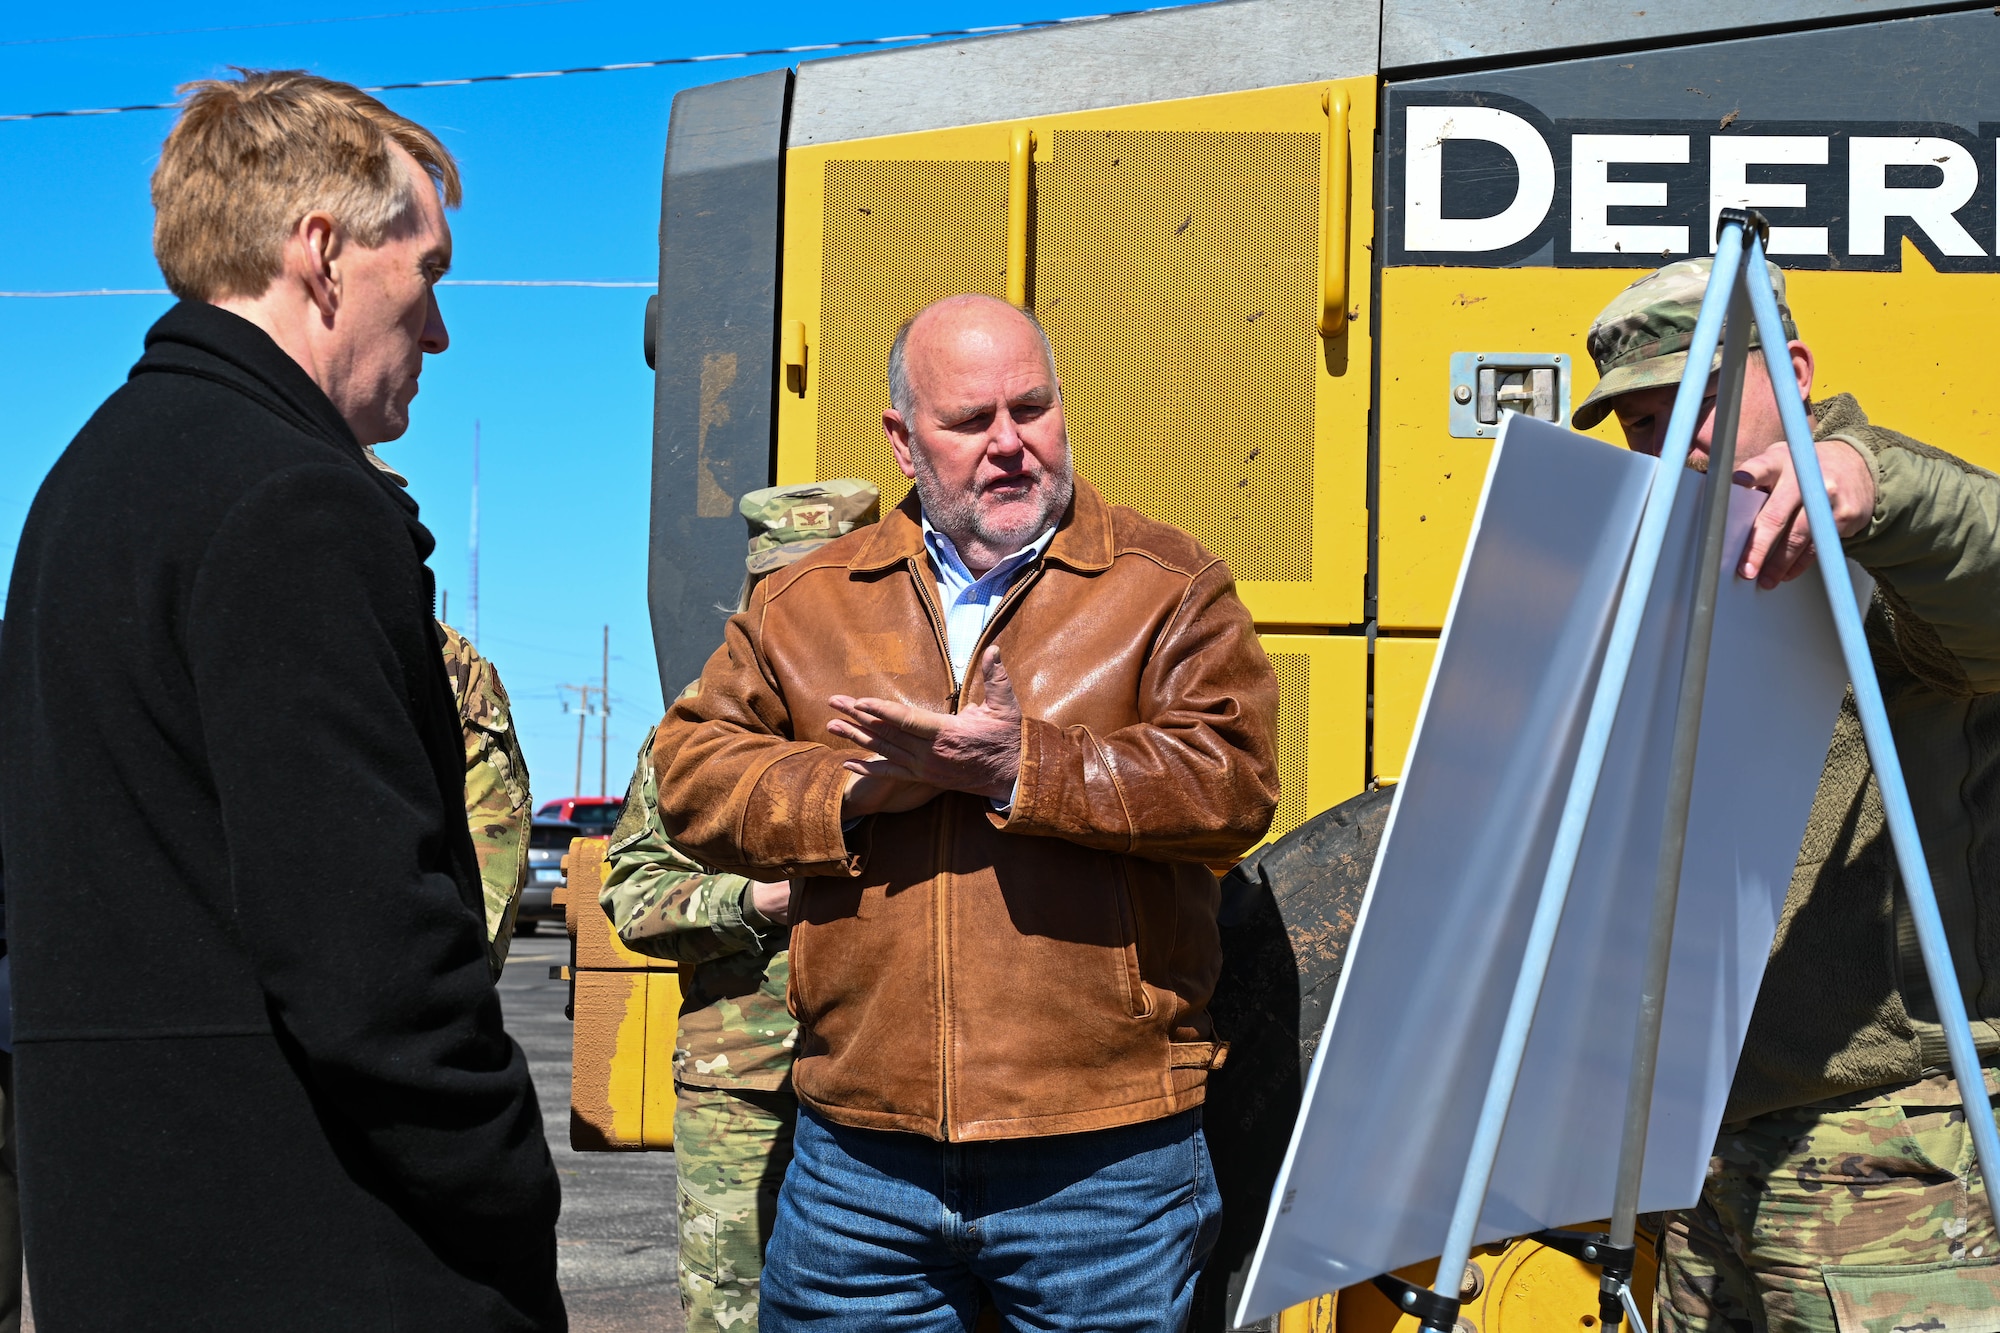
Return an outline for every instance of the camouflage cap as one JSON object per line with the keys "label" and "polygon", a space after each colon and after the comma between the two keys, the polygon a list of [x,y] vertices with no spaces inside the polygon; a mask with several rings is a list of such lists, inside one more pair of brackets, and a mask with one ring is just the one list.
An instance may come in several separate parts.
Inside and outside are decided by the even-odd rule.
{"label": "camouflage cap", "polygon": [[[1712,258],[1677,261],[1652,271],[1626,288],[1600,313],[1587,332],[1587,346],[1601,379],[1572,415],[1572,425],[1579,430],[1592,428],[1611,412],[1615,397],[1632,391],[1679,383],[1684,373],[1688,349],[1712,268]],[[1766,266],[1788,341],[1799,337],[1787,303],[1783,271],[1767,261]],[[1753,327],[1749,345],[1756,348],[1760,341]],[[1710,372],[1721,363],[1719,349]]]}
{"label": "camouflage cap", "polygon": [[879,489],[871,482],[852,479],[835,479],[805,484],[766,488],[743,495],[737,508],[751,526],[746,567],[751,577],[767,574],[794,561],[834,539],[879,519]]}

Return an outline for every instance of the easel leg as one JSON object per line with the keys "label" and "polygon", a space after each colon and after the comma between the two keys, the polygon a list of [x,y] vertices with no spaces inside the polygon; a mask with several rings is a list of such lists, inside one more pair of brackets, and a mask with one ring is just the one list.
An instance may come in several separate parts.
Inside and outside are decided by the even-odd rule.
{"label": "easel leg", "polygon": [[[1458,1280],[1467,1263],[1545,978],[1664,541],[1669,518],[1705,396],[1706,375],[1684,377],[1677,395],[1666,439],[1649,492],[1585,727],[1496,1057],[1442,1251],[1435,1290],[1439,1313],[1424,1318],[1424,1329],[1449,1330],[1453,1320],[1442,1318],[1445,1305],[1456,1318]],[[1689,366],[1707,367],[1719,343],[1728,293],[1733,291],[1745,257],[1742,228],[1731,228],[1720,237],[1708,289],[1688,349]]]}
{"label": "easel leg", "polygon": [[[1681,675],[1646,960],[1626,1100],[1614,1204],[1608,1239],[1615,1253],[1629,1253],[1633,1247],[1687,831],[1733,473],[1752,318],[1746,285],[1762,278],[1762,268],[1745,263],[1729,290],[1727,320],[1698,545],[1699,556]],[[1616,1325],[1630,1301],[1630,1265],[1618,1273],[1606,1268],[1600,1314],[1606,1328]],[[1733,209],[1725,210],[1718,227],[1741,231],[1763,221]],[[1687,374],[1706,382],[1707,366],[1690,360]]]}

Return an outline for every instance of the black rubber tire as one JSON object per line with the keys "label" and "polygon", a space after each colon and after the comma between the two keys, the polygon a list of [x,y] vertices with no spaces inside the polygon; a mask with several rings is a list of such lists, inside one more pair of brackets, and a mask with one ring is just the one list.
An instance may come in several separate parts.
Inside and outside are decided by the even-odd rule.
{"label": "black rubber tire", "polygon": [[1189,1333],[1218,1333],[1225,1330],[1266,1217],[1268,1205],[1301,1103],[1304,1080],[1324,1027],[1387,818],[1393,788],[1364,793],[1324,812],[1249,857],[1224,878],[1220,921],[1224,964],[1210,1008],[1219,1036],[1231,1042],[1226,1064],[1209,1079],[1203,1122],[1223,1202],[1222,1233],[1198,1284]]}

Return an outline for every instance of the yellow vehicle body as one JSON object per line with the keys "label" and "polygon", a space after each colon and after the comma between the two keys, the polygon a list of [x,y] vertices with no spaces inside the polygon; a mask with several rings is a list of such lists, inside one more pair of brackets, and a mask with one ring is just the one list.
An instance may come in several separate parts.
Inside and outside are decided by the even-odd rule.
{"label": "yellow vehicle body", "polygon": [[[1858,0],[1772,0],[1755,14],[1707,0],[1634,8],[1592,0],[1241,0],[798,66],[680,94],[663,190],[661,293],[646,332],[657,374],[652,606],[664,690],[671,699],[712,649],[719,627],[707,610],[741,579],[736,496],[756,486],[849,475],[876,481],[891,505],[907,490],[882,436],[886,350],[897,325],[932,298],[974,290],[1027,305],[1047,328],[1056,355],[1077,469],[1113,499],[1183,527],[1228,561],[1279,676],[1282,799],[1271,837],[1402,771],[1498,429],[1476,411],[1478,368],[1548,367],[1554,401],[1514,403],[1558,418],[1596,382],[1584,330],[1619,289],[1665,259],[1708,253],[1715,208],[1746,203],[1767,212],[1798,325],[1817,358],[1816,396],[1855,391],[1873,420],[2000,469],[1982,320],[2000,291],[2000,25],[1987,8]],[[654,1147],[671,1094],[664,1004],[672,971],[618,949],[586,896],[570,907],[577,948],[579,1121],[607,1147]],[[1593,1327],[1595,1272],[1526,1241],[1482,1250],[1460,1327],[1474,1333]],[[1357,1332],[1415,1327],[1366,1288],[1285,1312],[1276,1327]],[[1622,445],[1614,417],[1590,433]]]}
{"label": "yellow vehicle body", "polygon": [[[799,148],[786,154],[785,282],[781,322],[804,353],[777,399],[777,481],[859,476],[881,485],[885,508],[908,492],[881,430],[884,351],[902,319],[933,299],[967,290],[1008,298],[1013,274],[1028,273],[1027,294],[1058,352],[1074,465],[1111,499],[1181,526],[1226,560],[1264,633],[1280,680],[1282,805],[1273,836],[1362,789],[1367,779],[1367,432],[1372,357],[1365,282],[1349,289],[1345,278],[1368,273],[1373,213],[1367,159],[1329,153],[1337,107],[1342,148],[1374,139],[1374,80],[1361,78]],[[1328,275],[1347,295],[1338,336],[1320,335]],[[1008,223],[1024,192],[1031,201],[1031,233]]]}
{"label": "yellow vehicle body", "polygon": [[606,842],[596,838],[575,838],[563,863],[567,883],[558,893],[573,951],[566,975],[572,986],[573,1043],[570,1146],[587,1151],[672,1149],[675,1105],[672,1058],[682,996],[675,963],[635,953],[621,944],[599,904]]}

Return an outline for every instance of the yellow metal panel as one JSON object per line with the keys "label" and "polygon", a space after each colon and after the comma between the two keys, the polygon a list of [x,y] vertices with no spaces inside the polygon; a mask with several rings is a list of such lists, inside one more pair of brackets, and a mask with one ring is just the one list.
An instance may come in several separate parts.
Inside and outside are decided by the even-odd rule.
{"label": "yellow metal panel", "polygon": [[[1382,346],[1378,561],[1379,619],[1384,628],[1441,628],[1490,458],[1491,441],[1453,438],[1448,434],[1449,358],[1454,351],[1568,352],[1578,373],[1572,400],[1580,401],[1596,378],[1582,337],[1592,317],[1636,275],[1627,270],[1389,268],[1382,272]],[[1614,420],[1593,433],[1621,444]]]}
{"label": "yellow metal panel", "polygon": [[567,883],[561,893],[573,949],[574,975],[571,1142],[579,1150],[671,1149],[675,1101],[671,1063],[681,997],[673,963],[632,952],[619,942],[598,902],[606,843],[578,837],[566,859]]}
{"label": "yellow metal panel", "polygon": [[[1476,1328],[1481,1333],[1540,1333],[1555,1329],[1589,1330],[1596,1326],[1598,1271],[1562,1253],[1528,1241],[1518,1241],[1508,1246],[1495,1264],[1478,1306]],[[1634,1301],[1647,1316],[1648,1327],[1658,1327],[1653,1306],[1658,1268],[1652,1236],[1641,1232],[1632,1284]],[[1583,1230],[1604,1230],[1605,1222],[1586,1225]]]}
{"label": "yellow metal panel", "polygon": [[1374,691],[1373,776],[1380,782],[1398,782],[1405,770],[1407,756],[1438,644],[1436,639],[1404,639],[1378,638],[1375,651]]}
{"label": "yellow metal panel", "polygon": [[[1007,296],[1009,168],[1018,131],[1033,131],[1030,303],[1047,327],[1057,355],[1076,466],[1112,499],[1188,529],[1230,564],[1246,601],[1260,621],[1310,626],[1360,623],[1366,538],[1365,482],[1370,343],[1365,306],[1372,237],[1373,79],[1354,79],[795,149],[788,154],[782,314],[806,329],[804,387],[779,391],[779,481],[852,474],[878,482],[890,504],[907,490],[881,431],[887,347],[898,323],[931,299],[962,290]],[[1351,321],[1339,338],[1321,339],[1322,235],[1346,235]],[[1348,177],[1327,187],[1324,147],[1332,92],[1347,93]]]}
{"label": "yellow metal panel", "polygon": [[[1465,1333],[1556,1333],[1561,1329],[1585,1333],[1598,1325],[1598,1271],[1528,1239],[1480,1247],[1472,1253],[1460,1291],[1463,1302],[1458,1327]],[[1341,1291],[1335,1326],[1339,1333],[1419,1333],[1420,1320],[1401,1311],[1368,1282]],[[1657,1267],[1651,1235],[1641,1232],[1632,1292],[1650,1327]],[[1429,1287],[1436,1276],[1435,1261],[1397,1270],[1397,1277]],[[1603,1230],[1601,1221],[1583,1229]]]}
{"label": "yellow metal panel", "polygon": [[1983,339],[1966,334],[1983,326],[2000,300],[2000,274],[1938,274],[1907,239],[1903,242],[1902,273],[1803,271],[1787,274],[1788,297],[1804,341],[1814,351],[1817,365],[1814,396],[1853,392],[1873,421],[1953,453],[1986,469],[2000,471],[2000,408],[1991,403],[1992,363]]}
{"label": "yellow metal panel", "polygon": [[[679,1010],[682,998],[676,974],[654,972],[645,974],[647,1019],[645,1039],[639,1053],[642,1064],[642,1146],[649,1149],[672,1149],[676,1097],[673,1079],[673,1053],[677,1034]],[[617,1058],[625,1054],[622,1047]]]}
{"label": "yellow metal panel", "polygon": [[[993,161],[827,158],[817,179],[790,211],[794,216],[819,211],[824,219],[822,241],[809,249],[825,264],[816,278],[808,276],[806,244],[788,244],[784,294],[789,317],[802,321],[808,346],[804,394],[780,393],[780,482],[845,475],[873,480],[883,491],[885,508],[903,495],[909,486],[896,467],[880,418],[887,404],[886,355],[899,322],[929,301],[964,290],[1005,297],[1007,169],[1005,142],[995,135]],[[808,460],[803,470],[791,465],[790,444]]]}
{"label": "yellow metal panel", "polygon": [[[1580,402],[1597,379],[1583,337],[1596,312],[1639,275],[1630,269],[1389,268],[1382,273],[1379,614],[1385,628],[1441,627],[1492,447],[1487,441],[1452,439],[1447,430],[1450,355],[1456,351],[1500,350],[1568,353],[1576,372],[1572,402]],[[1980,339],[1941,336],[1939,331],[1975,328],[2000,298],[2000,274],[1938,274],[1906,240],[1901,273],[1798,271],[1788,273],[1788,295],[1802,335],[1818,361],[1816,396],[1853,391],[1873,420],[1992,468],[2000,465],[1996,412],[1986,401],[1992,371]],[[1615,419],[1608,419],[1590,433],[1622,445]]]}
{"label": "yellow metal panel", "polygon": [[1366,639],[1358,636],[1269,633],[1260,635],[1280,687],[1277,745],[1281,787],[1279,805],[1267,838],[1278,838],[1314,815],[1360,792],[1365,784]]}
{"label": "yellow metal panel", "polygon": [[1337,1314],[1337,1295],[1328,1294],[1281,1312],[1278,1319],[1278,1333],[1335,1333]]}
{"label": "yellow metal panel", "polygon": [[571,1146],[582,1151],[643,1147],[649,973],[640,971],[584,971],[574,974]]}

